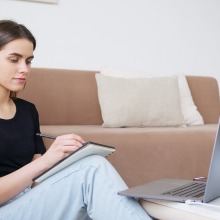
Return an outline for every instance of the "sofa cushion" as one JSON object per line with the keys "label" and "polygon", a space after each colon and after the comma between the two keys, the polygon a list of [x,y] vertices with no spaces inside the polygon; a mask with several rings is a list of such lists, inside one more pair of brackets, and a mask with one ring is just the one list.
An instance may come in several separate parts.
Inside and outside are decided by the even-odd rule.
{"label": "sofa cushion", "polygon": [[179,94],[178,81],[178,77],[165,77],[143,78],[132,78],[128,79],[124,78],[118,78],[106,76],[100,74],[96,74],[99,102],[101,107],[102,117],[104,122],[101,126],[106,127],[125,127],[168,126],[178,126],[183,125],[184,122],[181,110]]}
{"label": "sofa cushion", "polygon": [[[41,126],[41,132],[47,134],[55,136],[70,133],[74,133],[83,137],[85,141],[92,141],[116,147],[116,152],[107,158],[114,166],[128,185],[133,186],[137,185],[160,178],[172,178],[191,179],[197,176],[207,176],[212,149],[217,128],[217,124],[205,124],[204,126],[174,127],[149,127],[139,128],[135,127],[123,128],[104,128],[100,125],[61,125]],[[53,140],[45,138],[44,139],[47,148],[52,144]]]}
{"label": "sofa cushion", "polygon": [[204,121],[200,113],[197,109],[197,107],[194,103],[186,78],[184,74],[179,73],[178,75],[177,73],[178,79],[178,81],[180,96],[181,110],[183,114],[184,120],[184,122],[188,125],[203,125],[204,123]]}
{"label": "sofa cushion", "polygon": [[[189,87],[187,82],[186,77],[183,73],[180,73],[176,74],[167,74],[163,76],[171,76],[169,77],[177,76],[178,78],[178,82],[180,97],[181,109],[184,119],[185,124],[190,125],[203,125],[204,123],[203,119],[200,113],[197,109],[197,107],[194,103]],[[100,72],[102,74],[108,76],[124,78],[135,78],[158,77],[158,76],[150,74],[143,73],[141,72],[129,71],[111,67],[103,67]]]}

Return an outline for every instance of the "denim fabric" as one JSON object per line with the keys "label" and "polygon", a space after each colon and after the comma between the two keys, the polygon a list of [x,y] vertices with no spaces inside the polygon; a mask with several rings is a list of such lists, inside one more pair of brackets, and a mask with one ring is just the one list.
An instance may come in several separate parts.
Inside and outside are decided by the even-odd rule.
{"label": "denim fabric", "polygon": [[0,220],[87,220],[91,219],[98,220],[147,220],[151,219],[137,201],[131,198],[117,195],[117,191],[128,188],[111,164],[103,157],[95,155],[93,156],[87,157],[73,164],[47,179],[37,186],[32,189],[28,189],[18,196],[0,208]]}

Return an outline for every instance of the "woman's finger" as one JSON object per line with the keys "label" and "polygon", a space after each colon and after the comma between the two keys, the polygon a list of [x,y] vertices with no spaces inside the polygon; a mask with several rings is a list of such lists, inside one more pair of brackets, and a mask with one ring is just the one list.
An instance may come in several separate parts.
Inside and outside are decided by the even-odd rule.
{"label": "woman's finger", "polygon": [[74,134],[65,134],[67,135],[62,135],[57,137],[58,140],[76,140],[81,143],[84,143],[85,142],[81,136]]}
{"label": "woman's finger", "polygon": [[59,145],[62,146],[72,146],[81,147],[82,145],[82,143],[77,140],[73,140],[69,139],[71,140],[65,139],[61,140],[59,139],[55,141],[55,144],[59,146]]}

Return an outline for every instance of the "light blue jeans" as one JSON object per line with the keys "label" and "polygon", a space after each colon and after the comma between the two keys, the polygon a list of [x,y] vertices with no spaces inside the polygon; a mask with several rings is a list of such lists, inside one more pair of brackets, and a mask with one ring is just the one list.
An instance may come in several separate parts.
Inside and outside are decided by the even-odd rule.
{"label": "light blue jeans", "polygon": [[39,185],[31,189],[25,191],[8,203],[0,207],[0,219],[3,220],[87,220],[91,219],[98,220],[147,220],[151,219],[137,201],[131,198],[117,195],[117,192],[126,188],[127,186],[113,167],[105,158],[95,155],[83,159],[66,168],[44,181]]}

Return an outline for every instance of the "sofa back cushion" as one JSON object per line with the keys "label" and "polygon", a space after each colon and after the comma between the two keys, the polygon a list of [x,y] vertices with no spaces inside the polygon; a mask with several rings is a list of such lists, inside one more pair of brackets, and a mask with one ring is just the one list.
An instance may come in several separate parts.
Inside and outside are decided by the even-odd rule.
{"label": "sofa back cushion", "polygon": [[220,107],[219,92],[218,83],[216,79],[212,77],[204,76],[187,76],[187,81],[193,98],[194,102],[203,118],[205,124],[219,123],[218,122],[220,114]]}
{"label": "sofa back cushion", "polygon": [[67,70],[55,69],[33,68],[27,81],[26,87],[18,96],[34,103],[38,110],[40,118],[40,125],[73,125],[75,124],[80,125],[84,124],[91,125],[103,124],[98,99],[96,82],[95,77],[96,72],[90,71]]}
{"label": "sofa back cushion", "polygon": [[[18,97],[23,98],[34,103],[38,110],[40,117],[40,121],[41,125],[101,125],[103,122],[98,97],[97,86],[95,77],[96,71],[69,70],[42,68],[33,68],[28,79],[25,90],[19,93]],[[205,123],[217,123],[220,112],[219,94],[217,81],[211,77],[187,76],[187,80],[191,91],[194,102],[202,116]]]}

